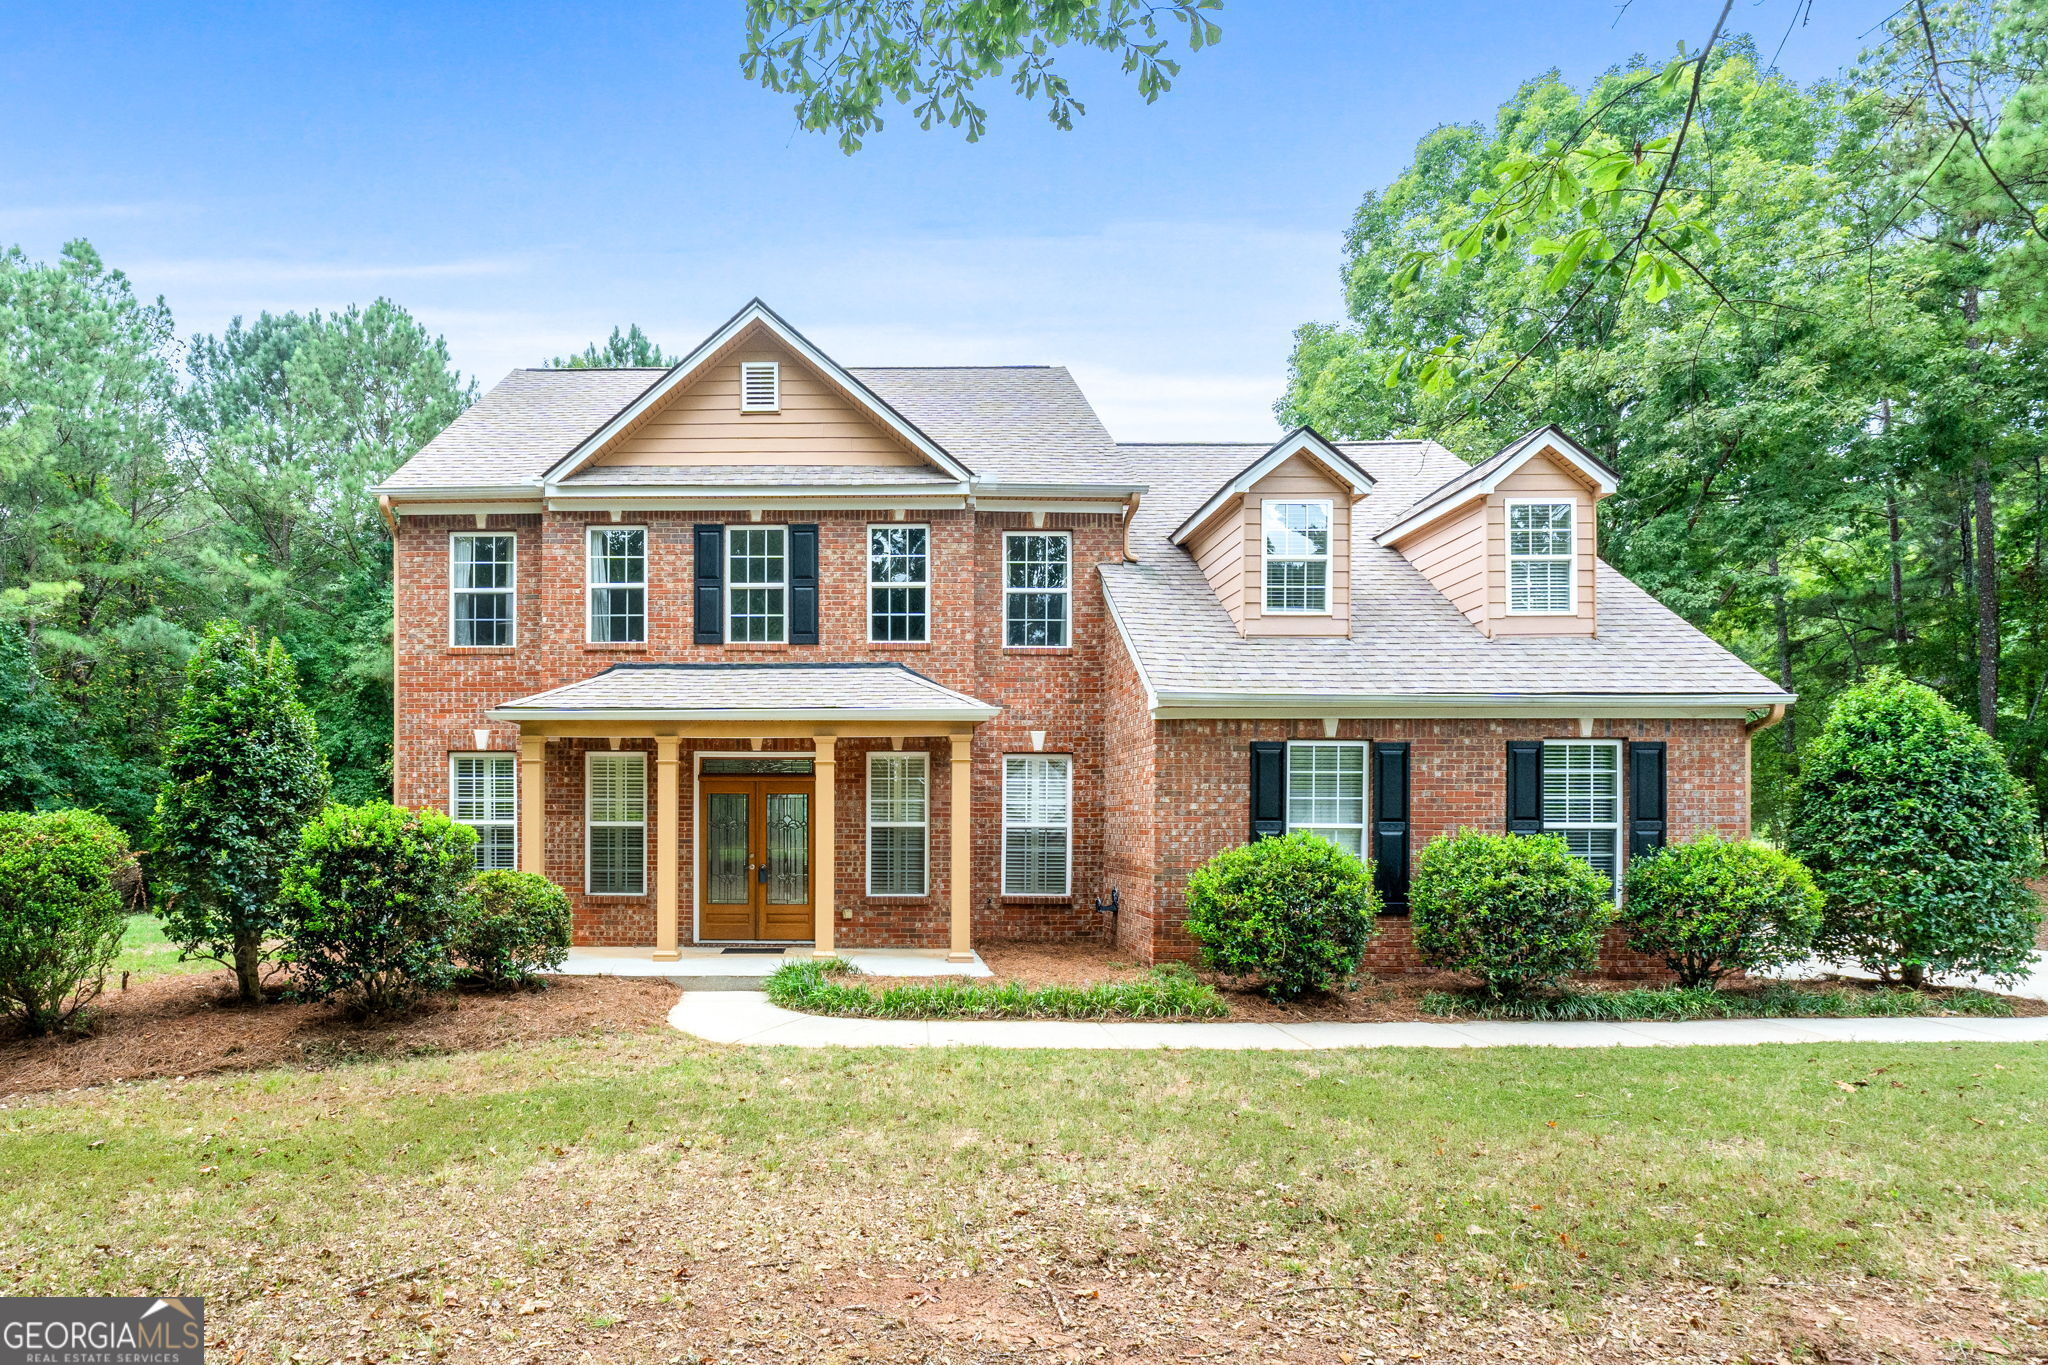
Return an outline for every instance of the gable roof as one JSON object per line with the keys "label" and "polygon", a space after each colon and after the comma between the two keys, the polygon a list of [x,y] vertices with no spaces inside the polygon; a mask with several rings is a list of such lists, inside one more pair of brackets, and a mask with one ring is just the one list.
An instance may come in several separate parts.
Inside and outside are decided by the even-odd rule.
{"label": "gable roof", "polygon": [[1544,450],[1555,450],[1603,497],[1616,491],[1619,476],[1612,468],[1573,441],[1554,425],[1546,425],[1519,438],[1486,460],[1465,469],[1436,488],[1422,494],[1379,535],[1383,543],[1390,544],[1469,498],[1492,493],[1500,483]]}
{"label": "gable roof", "polygon": [[1242,495],[1274,469],[1297,454],[1304,454],[1319,464],[1340,483],[1348,487],[1355,497],[1363,497],[1376,481],[1335,446],[1309,426],[1296,427],[1224,484],[1174,531],[1171,540],[1177,545],[1233,498]]}
{"label": "gable roof", "polygon": [[672,394],[693,380],[709,362],[746,333],[757,330],[768,333],[807,363],[869,417],[893,433],[926,460],[957,479],[970,479],[973,472],[799,333],[758,298],[754,299],[546,471],[542,480],[549,485],[581,470],[640,418],[660,407]]}

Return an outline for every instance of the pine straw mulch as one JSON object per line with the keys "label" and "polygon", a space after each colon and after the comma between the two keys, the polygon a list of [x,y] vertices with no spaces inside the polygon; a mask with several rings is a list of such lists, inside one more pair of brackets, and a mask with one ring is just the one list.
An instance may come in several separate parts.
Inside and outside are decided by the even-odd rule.
{"label": "pine straw mulch", "polygon": [[0,1096],[132,1081],[291,1065],[322,1065],[358,1059],[480,1050],[509,1044],[660,1026],[676,999],[675,988],[659,980],[600,977],[556,977],[546,989],[498,994],[470,992],[436,998],[405,1018],[367,1023],[353,1022],[332,1006],[273,1001],[257,1007],[242,1006],[235,998],[232,973],[220,971],[148,978],[105,992],[90,1008],[88,1035],[0,1039]]}
{"label": "pine straw mulch", "polygon": [[[1231,1020],[1269,1022],[1401,1022],[1439,1018],[1421,1013],[1420,999],[1430,991],[1462,992],[1473,988],[1473,979],[1452,973],[1400,974],[1363,982],[1357,989],[1318,995],[1287,1003],[1275,1002],[1237,982],[1206,972],[1197,974],[1216,989],[1229,1006]],[[1015,980],[1028,986],[1079,985],[1141,977],[1147,969],[1103,943],[991,943],[978,949],[998,981]],[[1641,978],[1586,976],[1571,979],[1579,990],[1619,990],[1658,984]],[[1829,980],[1780,983],[1799,989],[1872,990],[1868,981]],[[2015,1017],[2048,1016],[2048,1001],[2007,996]],[[913,978],[862,979],[864,984],[916,984]],[[1728,986],[1735,993],[1756,987]]]}

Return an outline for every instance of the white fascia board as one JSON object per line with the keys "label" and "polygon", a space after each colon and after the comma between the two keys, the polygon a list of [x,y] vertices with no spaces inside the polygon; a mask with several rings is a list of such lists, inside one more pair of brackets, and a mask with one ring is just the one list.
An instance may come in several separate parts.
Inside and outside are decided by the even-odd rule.
{"label": "white fascia board", "polygon": [[401,501],[444,500],[529,500],[542,496],[539,483],[525,482],[516,484],[483,486],[430,486],[408,485],[401,486],[375,485],[366,490],[370,496],[390,497],[394,503]]}
{"label": "white fascia board", "polygon": [[845,499],[857,501],[886,501],[903,498],[963,498],[971,492],[968,483],[858,484],[815,484],[793,485],[740,483],[722,484],[636,484],[608,485],[579,483],[570,487],[556,486],[546,494],[550,506],[571,506],[594,501],[614,502],[661,498],[694,501],[714,500],[727,505],[734,500]]}
{"label": "white fascia board", "polygon": [[857,404],[947,473],[960,480],[972,479],[972,472],[794,329],[756,297],[634,400],[548,470],[543,479],[551,495],[560,479],[578,470],[643,414],[686,381],[744,329],[757,323],[852,396]]}
{"label": "white fascia board", "polygon": [[1498,465],[1482,478],[1457,490],[1454,494],[1416,510],[1374,536],[1377,543],[1390,546],[1414,531],[1467,506],[1473,499],[1493,494],[1505,480],[1543,450],[1550,449],[1563,456],[1604,498],[1618,490],[1617,478],[1608,467],[1553,426],[1536,430],[1505,449]]}
{"label": "white fascia board", "polygon": [[468,516],[476,514],[540,514],[545,505],[537,498],[525,499],[492,499],[429,501],[392,498],[388,506],[394,517],[417,516]]}
{"label": "white fascia board", "polygon": [[1339,478],[1351,491],[1354,497],[1364,497],[1376,482],[1331,443],[1310,428],[1300,426],[1284,437],[1222,487],[1172,533],[1170,542],[1181,546],[1189,535],[1223,508],[1231,498],[1241,496],[1253,485],[1287,459],[1298,453],[1307,453]]}
{"label": "white fascia board", "polygon": [[870,510],[896,508],[939,511],[965,509],[971,501],[964,495],[862,493],[848,497],[845,491],[807,495],[785,490],[749,491],[743,494],[689,496],[616,494],[595,498],[554,497],[545,505],[549,511],[586,513],[618,511],[623,515],[664,511],[770,511],[797,508]]}
{"label": "white fascia board", "polygon": [[1037,483],[978,481],[975,486],[978,496],[1023,499],[1046,498],[1089,499],[1122,502],[1134,496],[1142,496],[1150,491],[1150,485],[1099,484],[1091,483]]}
{"label": "white fascia board", "polygon": [[995,498],[977,497],[974,504],[977,510],[992,512],[1037,512],[1105,515],[1123,515],[1129,507],[1129,499],[1067,500],[1040,498]]}
{"label": "white fascia board", "polygon": [[497,708],[484,713],[489,720],[514,723],[525,721],[615,721],[684,723],[701,722],[841,722],[854,725],[861,722],[982,723],[1000,714],[1002,708],[982,704],[941,708],[869,708],[838,706],[769,709],[753,708]]}
{"label": "white fascia board", "polygon": [[1729,694],[1528,694],[1348,695],[1169,692],[1150,696],[1155,719],[1426,718],[1504,716],[1540,718],[1602,717],[1609,718],[1741,718],[1760,708],[1790,703],[1795,697],[1787,693]]}

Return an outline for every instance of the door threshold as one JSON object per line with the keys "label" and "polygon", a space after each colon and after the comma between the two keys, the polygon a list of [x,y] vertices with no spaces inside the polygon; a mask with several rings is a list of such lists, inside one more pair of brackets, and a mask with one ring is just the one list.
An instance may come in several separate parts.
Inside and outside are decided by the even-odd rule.
{"label": "door threshold", "polygon": [[729,946],[721,949],[722,954],[730,955],[739,954],[782,955],[787,951],[787,947],[779,946],[772,947],[764,946]]}

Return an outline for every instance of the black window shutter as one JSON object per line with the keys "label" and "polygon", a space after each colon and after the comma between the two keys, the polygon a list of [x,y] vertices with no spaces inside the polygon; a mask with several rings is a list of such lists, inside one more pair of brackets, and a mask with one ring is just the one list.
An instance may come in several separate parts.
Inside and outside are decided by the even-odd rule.
{"label": "black window shutter", "polygon": [[1633,858],[1665,846],[1667,832],[1667,745],[1663,742],[1633,742],[1628,745],[1628,855]]}
{"label": "black window shutter", "polygon": [[1257,741],[1250,744],[1250,815],[1251,835],[1254,840],[1279,836],[1285,832],[1285,746],[1283,742]]}
{"label": "black window shutter", "polygon": [[716,524],[699,524],[694,527],[694,572],[693,587],[694,609],[694,644],[721,644],[724,638],[723,587],[724,565],[724,526]]}
{"label": "black window shutter", "polygon": [[788,527],[789,577],[789,642],[794,645],[816,645],[819,641],[819,528],[817,524],[794,524]]}
{"label": "black window shutter", "polygon": [[1407,913],[1410,864],[1410,745],[1405,742],[1373,742],[1371,750],[1373,822],[1370,854],[1374,862],[1375,884],[1387,913],[1403,914]]}
{"label": "black window shutter", "polygon": [[1542,832],[1543,747],[1541,741],[1509,741],[1507,745],[1506,776],[1506,828],[1511,833],[1529,834]]}

